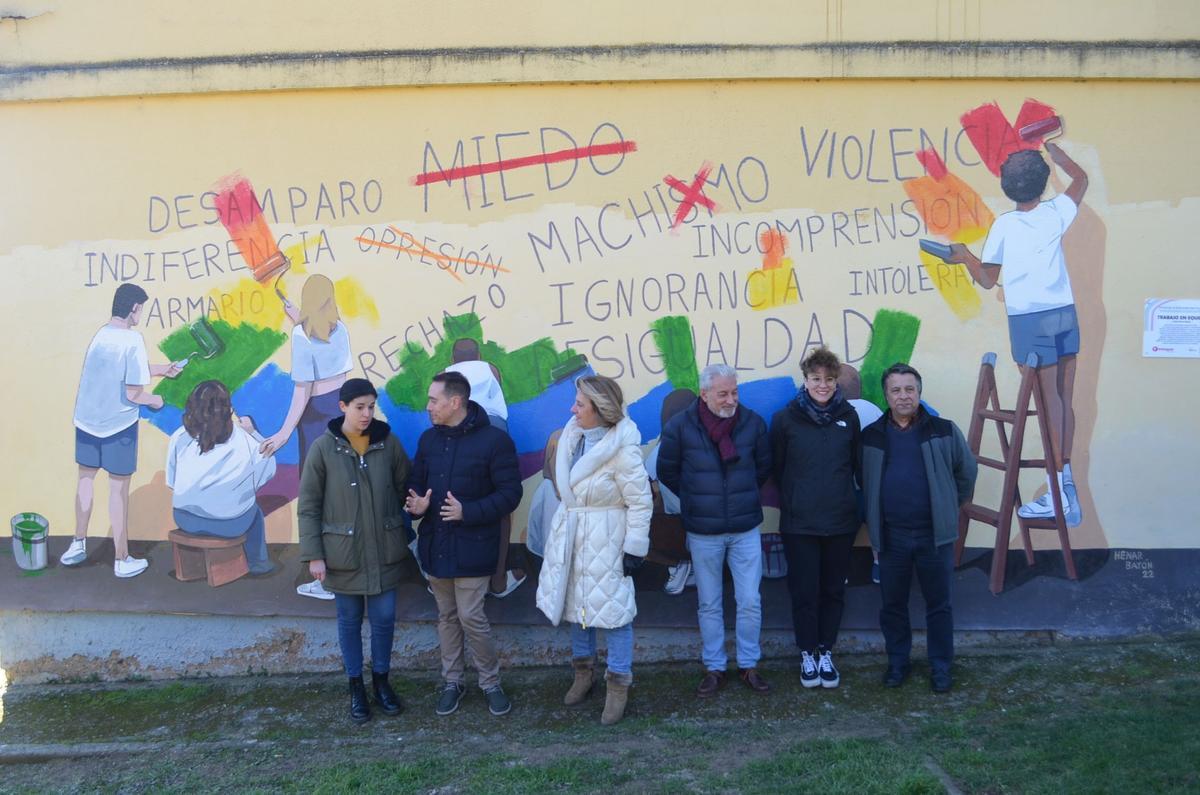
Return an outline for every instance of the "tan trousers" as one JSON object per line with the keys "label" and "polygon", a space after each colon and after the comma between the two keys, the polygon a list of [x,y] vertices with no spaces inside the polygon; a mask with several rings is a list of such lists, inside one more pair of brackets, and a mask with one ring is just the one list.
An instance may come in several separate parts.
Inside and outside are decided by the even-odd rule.
{"label": "tan trousers", "polygon": [[499,661],[495,643],[490,633],[490,625],[484,610],[484,601],[488,588],[490,576],[465,578],[428,578],[438,607],[438,632],[441,655],[442,677],[447,682],[464,684],[465,672],[465,649],[469,648],[473,664],[477,668],[480,688],[486,690],[499,684]]}

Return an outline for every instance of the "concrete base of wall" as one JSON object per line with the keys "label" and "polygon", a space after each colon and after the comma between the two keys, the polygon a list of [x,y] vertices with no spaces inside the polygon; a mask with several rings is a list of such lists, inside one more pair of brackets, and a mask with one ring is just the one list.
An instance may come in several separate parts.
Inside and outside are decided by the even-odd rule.
{"label": "concrete base of wall", "polygon": [[[58,681],[109,681],[207,676],[334,672],[341,666],[333,618],[190,616],[154,614],[82,613],[37,613],[30,611],[0,611],[0,666],[10,684],[31,684]],[[570,656],[566,631],[564,627],[504,625],[494,628],[504,666],[567,664]],[[696,629],[651,627],[637,630],[635,659],[646,662],[697,660],[700,640]],[[391,663],[395,669],[436,669],[438,662],[436,627],[431,623],[398,624]],[[1041,631],[960,632],[955,636],[960,650],[1052,642],[1056,633]],[[791,631],[763,630],[762,643],[764,657],[778,658],[796,655]],[[843,632],[838,649],[848,652],[882,652],[883,644],[878,632]],[[921,647],[924,638],[918,631],[915,643]]]}

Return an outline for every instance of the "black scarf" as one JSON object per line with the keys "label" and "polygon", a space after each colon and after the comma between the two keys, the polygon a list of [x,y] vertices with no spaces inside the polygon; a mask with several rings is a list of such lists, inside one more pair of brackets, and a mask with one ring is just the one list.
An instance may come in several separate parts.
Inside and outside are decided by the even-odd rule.
{"label": "black scarf", "polygon": [[833,422],[835,413],[845,403],[840,386],[835,389],[834,395],[825,406],[820,406],[813,400],[804,387],[800,389],[795,400],[798,409],[802,412],[815,424],[819,426],[824,426]]}

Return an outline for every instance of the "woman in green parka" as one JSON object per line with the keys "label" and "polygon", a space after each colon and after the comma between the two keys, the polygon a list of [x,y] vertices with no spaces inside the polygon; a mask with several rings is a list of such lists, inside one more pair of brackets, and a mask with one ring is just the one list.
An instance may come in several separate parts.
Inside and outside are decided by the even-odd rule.
{"label": "woman in green parka", "polygon": [[402,576],[402,561],[408,554],[403,519],[403,487],[410,470],[410,460],[387,424],[375,418],[377,392],[368,380],[359,378],[347,380],[339,390],[339,406],[344,415],[331,421],[325,433],[310,447],[301,476],[298,507],[301,560],[308,562],[310,573],[335,595],[339,643],[350,689],[350,718],[360,724],[371,718],[363,677],[362,624],[364,609],[371,626],[372,692],[375,702],[386,715],[398,714],[404,707],[388,681],[396,611],[396,588]]}

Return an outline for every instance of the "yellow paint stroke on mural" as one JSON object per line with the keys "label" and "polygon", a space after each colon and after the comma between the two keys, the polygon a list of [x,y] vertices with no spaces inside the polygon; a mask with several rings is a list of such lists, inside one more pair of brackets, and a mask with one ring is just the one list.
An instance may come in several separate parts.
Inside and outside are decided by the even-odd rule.
{"label": "yellow paint stroke on mural", "polygon": [[308,251],[317,248],[321,242],[321,236],[306,238],[284,250],[284,254],[289,258],[291,265],[288,274],[304,275],[308,273],[305,265]]}
{"label": "yellow paint stroke on mural", "polygon": [[345,277],[335,282],[335,298],[340,315],[344,318],[353,318],[364,317],[373,325],[378,325],[380,318],[376,304],[358,280],[352,277]]}
{"label": "yellow paint stroke on mural", "polygon": [[235,286],[215,288],[208,293],[210,301],[208,308],[210,318],[215,311],[216,316],[232,325],[250,323],[264,328],[279,329],[283,327],[285,316],[282,302],[274,291],[273,284],[263,285],[250,278],[243,278]]}
{"label": "yellow paint stroke on mural", "polygon": [[792,259],[784,256],[788,245],[787,237],[775,229],[770,229],[763,232],[760,238],[760,247],[763,252],[763,267],[752,271],[747,275],[750,307],[758,311],[798,302],[801,297],[793,266]]}
{"label": "yellow paint stroke on mural", "polygon": [[[949,172],[935,150],[930,149],[916,153],[928,175],[904,181],[904,190],[915,205],[930,234],[959,243],[970,244],[984,238],[994,219],[994,215],[978,193],[960,178]],[[981,314],[982,300],[965,266],[945,263],[941,259],[920,251],[922,265],[952,312],[961,320],[969,320]]]}
{"label": "yellow paint stroke on mural", "polygon": [[946,263],[939,258],[923,251],[919,251],[922,266],[925,270],[928,277],[952,312],[961,320],[966,321],[978,316],[982,308],[981,298],[969,273],[964,265]]}

